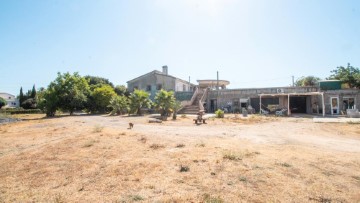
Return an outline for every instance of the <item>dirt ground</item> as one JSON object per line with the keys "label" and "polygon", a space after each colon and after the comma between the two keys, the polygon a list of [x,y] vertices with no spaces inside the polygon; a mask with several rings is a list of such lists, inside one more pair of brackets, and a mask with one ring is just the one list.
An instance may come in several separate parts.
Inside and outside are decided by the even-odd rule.
{"label": "dirt ground", "polygon": [[[104,115],[88,116],[66,116],[47,119],[40,115],[22,115],[23,121],[0,125],[0,202],[360,202],[360,124],[350,123],[316,123],[310,118],[283,118],[252,116],[245,118],[229,114],[225,119],[209,119],[206,124],[194,125],[190,116],[180,117],[175,121],[170,120],[162,123],[148,123],[148,117],[108,116]],[[134,123],[134,129],[128,129],[128,122]]]}

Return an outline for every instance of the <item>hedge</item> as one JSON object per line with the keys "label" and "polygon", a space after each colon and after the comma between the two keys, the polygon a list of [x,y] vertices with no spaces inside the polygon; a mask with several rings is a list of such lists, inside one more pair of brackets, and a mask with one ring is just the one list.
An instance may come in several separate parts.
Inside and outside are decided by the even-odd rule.
{"label": "hedge", "polygon": [[11,114],[37,114],[44,113],[39,109],[0,109],[0,113]]}

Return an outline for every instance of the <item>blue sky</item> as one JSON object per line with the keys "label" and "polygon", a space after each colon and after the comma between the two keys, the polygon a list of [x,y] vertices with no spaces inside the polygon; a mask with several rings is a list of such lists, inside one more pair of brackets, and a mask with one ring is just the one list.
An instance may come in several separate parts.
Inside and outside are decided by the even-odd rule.
{"label": "blue sky", "polygon": [[215,79],[218,70],[221,79],[230,80],[230,88],[287,86],[291,84],[291,76],[297,77],[312,75],[322,78],[328,77],[337,66],[345,66],[349,62],[356,67],[360,67],[360,1],[356,0],[202,0],[94,0],[0,0],[0,92],[6,92],[18,95],[21,85],[24,90],[31,89],[34,83],[37,87],[46,87],[56,76],[57,72],[78,72],[82,75],[93,75],[107,78],[115,84],[125,84],[129,80],[155,69],[160,70],[163,65],[169,66],[169,74],[187,80],[191,76],[191,82],[196,83],[196,79]]}

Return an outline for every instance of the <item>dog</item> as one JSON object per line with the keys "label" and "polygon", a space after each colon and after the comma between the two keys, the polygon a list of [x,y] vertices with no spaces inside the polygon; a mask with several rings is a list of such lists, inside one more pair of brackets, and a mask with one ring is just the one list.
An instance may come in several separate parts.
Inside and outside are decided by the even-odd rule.
{"label": "dog", "polygon": [[134,124],[130,122],[129,124],[129,128],[127,129],[132,129],[134,126]]}

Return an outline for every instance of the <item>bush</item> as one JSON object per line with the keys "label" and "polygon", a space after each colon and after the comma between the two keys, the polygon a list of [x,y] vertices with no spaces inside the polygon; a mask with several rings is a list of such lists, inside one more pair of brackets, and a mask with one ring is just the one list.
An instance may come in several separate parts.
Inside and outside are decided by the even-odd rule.
{"label": "bush", "polygon": [[1,97],[0,98],[0,110],[3,106],[7,105],[7,104],[6,100]]}
{"label": "bush", "polygon": [[221,110],[221,109],[218,109],[216,112],[215,110],[216,118],[224,118],[224,111]]}
{"label": "bush", "polygon": [[39,109],[23,109],[17,108],[19,109],[6,109],[0,110],[0,113],[17,114],[40,114],[43,112]]}
{"label": "bush", "polygon": [[30,98],[26,100],[20,105],[25,109],[36,109],[37,103],[35,99],[34,98]]}

